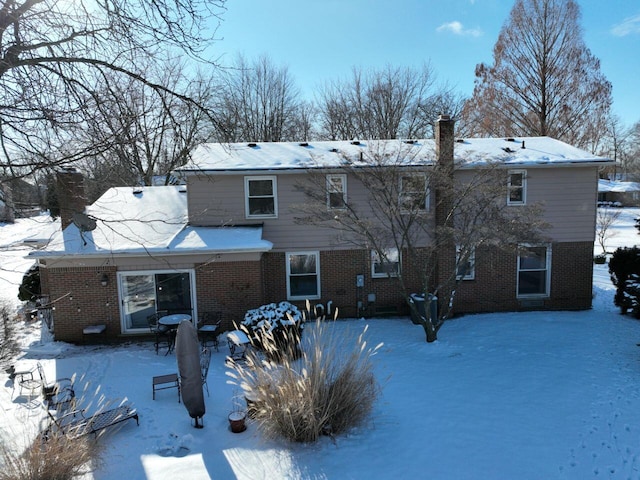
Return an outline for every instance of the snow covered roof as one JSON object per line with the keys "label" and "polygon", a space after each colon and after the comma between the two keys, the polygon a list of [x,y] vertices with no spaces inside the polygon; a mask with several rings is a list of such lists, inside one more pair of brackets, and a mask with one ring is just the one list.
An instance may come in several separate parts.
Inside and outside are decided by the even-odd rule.
{"label": "snow covered roof", "polygon": [[609,192],[621,193],[630,192],[636,192],[640,191],[640,183],[635,182],[613,181],[603,179],[599,179],[598,184],[598,192],[604,193]]}
{"label": "snow covered roof", "polygon": [[[189,163],[177,171],[189,174],[206,171],[227,172],[265,170],[280,171],[315,168],[336,168],[344,165],[346,161],[355,166],[367,166],[368,159],[386,156],[409,166],[429,165],[435,160],[435,141],[431,139],[410,141],[396,140],[342,141],[247,143],[224,144],[218,143],[203,144],[196,148]],[[526,137],[514,139],[494,138],[473,138],[456,140],[454,147],[455,162],[462,167],[470,167],[493,161],[500,161],[508,165],[521,166],[528,165],[610,163],[609,159],[596,156],[557,140],[547,137]]]}
{"label": "snow covered roof", "polygon": [[262,227],[194,227],[188,225],[186,186],[161,186],[155,187],[124,187],[112,188],[85,210],[85,215],[96,222],[95,230],[81,231],[76,224],[70,224],[64,231],[56,233],[45,249],[29,253],[35,257],[129,255],[220,253],[263,252],[272,249],[272,243],[262,239]]}

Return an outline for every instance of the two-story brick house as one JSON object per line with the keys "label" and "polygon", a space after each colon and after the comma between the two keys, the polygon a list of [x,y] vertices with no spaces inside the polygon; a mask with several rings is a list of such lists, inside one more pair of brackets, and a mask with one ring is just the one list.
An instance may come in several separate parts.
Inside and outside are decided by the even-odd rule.
{"label": "two-story brick house", "polygon": [[[611,162],[550,138],[453,140],[453,122],[444,117],[438,124],[437,140],[346,141],[201,145],[179,173],[186,179],[186,186],[111,189],[80,215],[81,203],[67,211],[67,218],[76,217],[44,250],[32,254],[40,262],[43,290],[54,307],[55,335],[57,340],[80,341],[85,325],[106,323],[108,336],[146,333],[146,316],[156,310],[189,311],[196,317],[204,312],[222,312],[227,325],[242,319],[244,312],[262,304],[286,300],[320,306],[328,314],[339,308],[341,318],[387,312],[407,313],[404,299],[388,269],[412,267],[402,265],[402,254],[395,252],[384,263],[368,248],[344,241],[332,228],[298,223],[295,206],[306,201],[299,187],[312,172],[326,176],[326,209],[339,208],[347,202],[366,206],[369,192],[343,169],[344,162],[366,162],[366,151],[406,152],[407,169],[430,168],[435,162],[454,161],[454,176],[466,175],[483,162],[499,161],[507,171],[504,200],[515,209],[527,203],[543,204],[548,241],[522,253],[475,252],[472,271],[467,271],[457,294],[457,313],[534,309],[585,309],[591,307],[593,246],[595,227],[598,169]],[[419,291],[420,283],[409,279],[409,285]],[[68,176],[77,180],[77,172],[64,172]],[[424,208],[430,209],[429,190]]]}

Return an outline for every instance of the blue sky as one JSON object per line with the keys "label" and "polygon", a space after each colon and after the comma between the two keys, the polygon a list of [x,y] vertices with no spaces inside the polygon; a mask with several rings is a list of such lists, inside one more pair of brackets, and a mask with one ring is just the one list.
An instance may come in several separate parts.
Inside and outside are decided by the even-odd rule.
{"label": "blue sky", "polygon": [[[303,94],[310,97],[315,89],[327,81],[347,77],[353,66],[367,68],[387,65],[417,67],[428,61],[440,80],[456,87],[458,91],[467,95],[472,94],[475,65],[482,62],[491,63],[493,46],[514,2],[510,0],[229,0],[217,33],[220,40],[216,43],[214,55],[221,56],[222,63],[231,63],[237,53],[243,53],[249,60],[266,53],[277,65],[286,65]],[[614,111],[628,127],[640,119],[640,0],[578,0],[582,13],[582,25],[586,44],[601,61],[601,69],[613,85]]]}

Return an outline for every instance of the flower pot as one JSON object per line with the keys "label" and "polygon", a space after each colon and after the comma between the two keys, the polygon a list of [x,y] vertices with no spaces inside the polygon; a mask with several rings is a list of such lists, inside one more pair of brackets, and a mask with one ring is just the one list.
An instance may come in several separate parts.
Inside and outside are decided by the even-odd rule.
{"label": "flower pot", "polygon": [[230,413],[228,417],[231,431],[234,433],[238,433],[242,432],[246,430],[246,426],[245,421],[246,417],[246,413],[241,411],[235,411]]}

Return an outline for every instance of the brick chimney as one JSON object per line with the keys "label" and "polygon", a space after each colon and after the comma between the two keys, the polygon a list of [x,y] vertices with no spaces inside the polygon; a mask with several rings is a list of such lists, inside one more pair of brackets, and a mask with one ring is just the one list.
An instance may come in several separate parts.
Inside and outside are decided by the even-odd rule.
{"label": "brick chimney", "polygon": [[444,225],[445,222],[452,206],[454,157],[454,127],[455,121],[447,115],[440,115],[436,123],[435,136],[436,162],[436,199],[436,225]]}
{"label": "brick chimney", "polygon": [[83,175],[76,169],[72,167],[65,167],[57,172],[56,177],[56,191],[60,209],[61,227],[64,229],[73,222],[73,215],[76,213],[83,213],[86,205],[86,200],[84,188]]}
{"label": "brick chimney", "polygon": [[[435,234],[437,246],[437,261],[436,280],[438,285],[445,285],[456,267],[456,247],[452,229],[453,218],[452,213],[454,202],[454,127],[455,121],[447,115],[441,115],[436,123],[435,136],[436,160],[435,171],[435,218],[436,230]],[[443,302],[447,302],[447,298],[440,298],[439,302],[442,309]]]}

